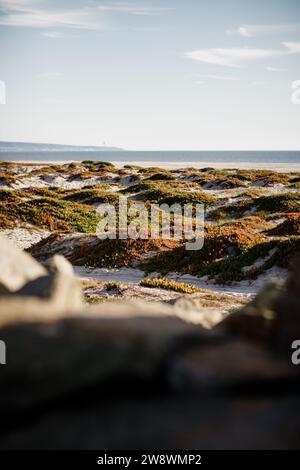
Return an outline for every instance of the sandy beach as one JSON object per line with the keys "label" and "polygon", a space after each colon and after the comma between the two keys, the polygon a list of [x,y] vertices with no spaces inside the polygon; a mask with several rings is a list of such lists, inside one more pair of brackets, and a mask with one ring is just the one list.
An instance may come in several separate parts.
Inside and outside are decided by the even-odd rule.
{"label": "sandy beach", "polygon": [[[117,167],[122,168],[127,165],[138,166],[143,168],[152,167],[159,167],[165,169],[174,170],[188,167],[198,169],[209,167],[209,168],[222,169],[258,170],[267,170],[279,172],[300,172],[300,163],[285,163],[263,162],[238,162],[234,161],[230,162],[221,162],[203,161],[199,162],[195,161],[180,162],[158,161],[152,160],[154,161],[113,161],[112,163]],[[78,163],[78,161],[68,160],[59,161],[51,160],[40,160],[24,161],[20,160],[15,163],[27,165],[50,165],[48,164],[58,165],[72,163]],[[103,161],[110,161],[105,154],[103,157]]]}
{"label": "sandy beach", "polygon": [[279,172],[300,172],[300,163],[276,163],[268,162],[270,163],[260,162],[210,162],[197,162],[193,161],[187,162],[164,162],[158,161],[136,162],[132,161],[124,162],[120,161],[118,162],[112,162],[118,167],[122,167],[125,165],[137,165],[142,167],[146,167],[157,166],[161,168],[173,170],[175,169],[191,167],[197,169],[208,167],[218,169],[230,169],[253,170],[269,170]]}

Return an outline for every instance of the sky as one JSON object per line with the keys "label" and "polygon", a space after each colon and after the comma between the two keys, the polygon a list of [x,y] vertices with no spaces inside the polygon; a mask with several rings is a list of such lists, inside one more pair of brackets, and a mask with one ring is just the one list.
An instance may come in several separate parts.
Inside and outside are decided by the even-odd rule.
{"label": "sky", "polygon": [[0,140],[81,145],[105,145],[135,150],[300,150],[300,106],[292,102],[292,83],[300,79],[300,0],[141,0],[132,1],[90,0],[0,0],[0,84],[5,84],[5,104],[0,104]]}

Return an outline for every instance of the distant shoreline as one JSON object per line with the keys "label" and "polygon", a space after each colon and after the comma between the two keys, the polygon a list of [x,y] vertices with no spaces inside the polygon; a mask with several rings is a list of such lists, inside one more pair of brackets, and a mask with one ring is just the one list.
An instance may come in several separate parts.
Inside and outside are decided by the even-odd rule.
{"label": "distant shoreline", "polygon": [[[193,161],[179,162],[163,162],[154,160],[152,161],[113,161],[112,163],[117,167],[123,167],[126,165],[145,167],[160,167],[166,169],[175,169],[192,167],[198,169],[207,167],[219,169],[233,169],[256,170],[268,170],[285,173],[296,172],[300,172],[300,163],[257,162],[238,162],[234,161],[230,162],[219,162],[207,161],[197,162]],[[27,165],[50,165],[48,164],[58,165],[79,162],[75,160],[10,160],[11,163],[15,162],[15,163]]]}
{"label": "distant shoreline", "polygon": [[300,151],[188,151],[130,151],[126,150],[120,151],[92,151],[88,152],[78,151],[45,151],[35,152],[31,151],[15,152],[2,152],[0,146],[0,160],[4,161],[29,162],[40,162],[61,164],[67,162],[80,162],[85,160],[100,161],[106,161],[123,166],[127,164],[146,166],[162,166],[166,168],[174,168],[190,166],[197,168],[204,166],[219,168],[236,168],[240,167],[262,169],[275,169],[278,171],[299,171],[300,167]]}
{"label": "distant shoreline", "polygon": [[133,162],[135,161],[123,162],[119,161],[117,162],[113,162],[116,166],[133,165],[137,165],[142,167],[157,166],[166,169],[176,169],[190,167],[196,168],[196,169],[208,167],[219,169],[246,169],[269,170],[280,172],[285,172],[300,171],[300,163],[271,163],[261,162],[263,163],[255,162],[215,162],[209,161],[197,162],[193,161],[187,162],[162,162],[158,161],[142,162]]}

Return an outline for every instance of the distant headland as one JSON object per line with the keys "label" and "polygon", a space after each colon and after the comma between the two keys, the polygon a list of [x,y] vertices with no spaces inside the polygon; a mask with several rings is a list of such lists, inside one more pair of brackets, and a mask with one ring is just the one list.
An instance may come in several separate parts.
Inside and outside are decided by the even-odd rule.
{"label": "distant headland", "polygon": [[0,152],[43,152],[41,151],[50,152],[61,151],[65,152],[70,151],[122,151],[123,149],[117,147],[103,146],[82,146],[70,145],[56,144],[42,143],[20,142],[0,141]]}

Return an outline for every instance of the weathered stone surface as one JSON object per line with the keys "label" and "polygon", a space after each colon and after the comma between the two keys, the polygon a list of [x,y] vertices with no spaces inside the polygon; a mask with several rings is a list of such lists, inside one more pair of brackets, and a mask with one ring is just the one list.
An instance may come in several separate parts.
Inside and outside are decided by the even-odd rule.
{"label": "weathered stone surface", "polygon": [[42,266],[28,254],[17,249],[4,237],[0,235],[0,284],[11,291],[15,291],[21,287],[27,282],[43,275],[46,274],[46,269]]}
{"label": "weathered stone surface", "polygon": [[73,268],[70,262],[67,261],[66,258],[61,255],[55,254],[53,257],[48,260],[45,264],[46,268],[52,273],[60,273],[72,277],[74,274]]}
{"label": "weathered stone surface", "polygon": [[10,407],[14,409],[39,403],[64,394],[103,384],[109,380],[119,381],[120,377],[128,377],[130,387],[130,377],[136,380],[153,380],[167,364],[173,352],[181,348],[185,341],[202,343],[215,335],[195,326],[190,325],[171,315],[160,314],[157,309],[147,313],[137,307],[135,311],[130,305],[122,306],[117,304],[106,312],[104,306],[95,311],[95,317],[77,318],[40,323],[33,323],[13,325],[0,329],[0,336],[6,343],[11,354],[0,376],[0,408],[6,410]]}
{"label": "weathered stone surface", "polygon": [[[78,281],[74,275],[72,265],[63,257],[57,255],[49,261],[49,272],[41,266],[41,275],[29,281],[17,290],[11,292],[6,289],[0,295],[0,325],[17,321],[33,321],[37,319],[42,321],[56,318],[67,312],[77,312],[83,309],[81,297],[81,292]],[[31,256],[24,253],[15,248],[10,248],[17,266],[18,255],[23,263],[20,263],[24,272],[28,272],[31,267],[31,261],[35,262]]]}
{"label": "weathered stone surface", "polygon": [[83,308],[80,295],[80,289],[75,278],[70,278],[59,275],[50,275],[42,277],[30,282],[17,292],[15,296],[9,294],[5,296],[0,296],[0,325],[11,323],[18,321],[41,321],[52,320],[61,317],[65,314],[78,312]]}
{"label": "weathered stone surface", "polygon": [[[294,448],[299,446],[300,426],[297,411],[299,407],[299,369],[290,363],[290,339],[300,338],[299,319],[299,275],[297,269],[292,273],[286,286],[278,283],[269,284],[252,302],[237,312],[232,313],[218,325],[214,326],[225,314],[211,309],[200,310],[192,298],[171,299],[174,304],[135,302],[112,302],[86,307],[80,303],[80,291],[71,266],[65,259],[56,256],[48,262],[41,275],[25,281],[14,293],[4,288],[0,294],[0,338],[7,346],[7,364],[0,369],[1,449],[114,449],[118,448],[131,449]],[[15,262],[20,254],[16,251],[12,254]]]}
{"label": "weathered stone surface", "polygon": [[272,332],[275,315],[274,309],[275,303],[283,293],[284,289],[281,283],[273,281],[266,285],[258,295],[247,305],[226,318],[225,320],[218,325],[218,328],[224,329],[226,332],[236,336],[244,336],[253,340],[259,340],[263,342],[269,342]]}
{"label": "weathered stone surface", "polygon": [[222,341],[204,345],[206,347],[196,346],[187,348],[176,357],[174,358],[170,372],[170,379],[173,385],[176,389],[187,390],[191,389],[206,390],[204,389],[213,390],[236,387],[250,388],[256,385],[261,389],[270,384],[298,381],[299,375],[297,368],[292,365],[291,361],[279,355],[275,355],[269,350],[261,346],[244,340],[232,338],[223,338]]}
{"label": "weathered stone surface", "polygon": [[274,324],[274,336],[273,340],[275,347],[285,350],[287,346],[289,346],[294,339],[300,339],[300,261],[298,258],[295,262],[292,270],[288,278],[286,289],[280,297],[276,301],[275,308],[276,316]]}
{"label": "weathered stone surface", "polygon": [[199,309],[199,306],[196,299],[189,297],[185,296],[181,296],[173,301],[169,302],[174,305],[174,312],[177,316],[190,323],[199,324],[204,327],[209,329],[213,327],[219,323],[227,316],[228,313],[216,308],[203,308]]}
{"label": "weathered stone surface", "polygon": [[238,311],[227,317],[218,327],[224,331],[233,335],[245,337],[249,339],[263,343],[265,347],[270,347],[274,349],[279,350],[286,355],[290,355],[290,348],[293,341],[300,338],[300,290],[299,286],[300,272],[300,261],[294,265],[285,286],[283,283],[274,280],[264,287],[254,300]]}

